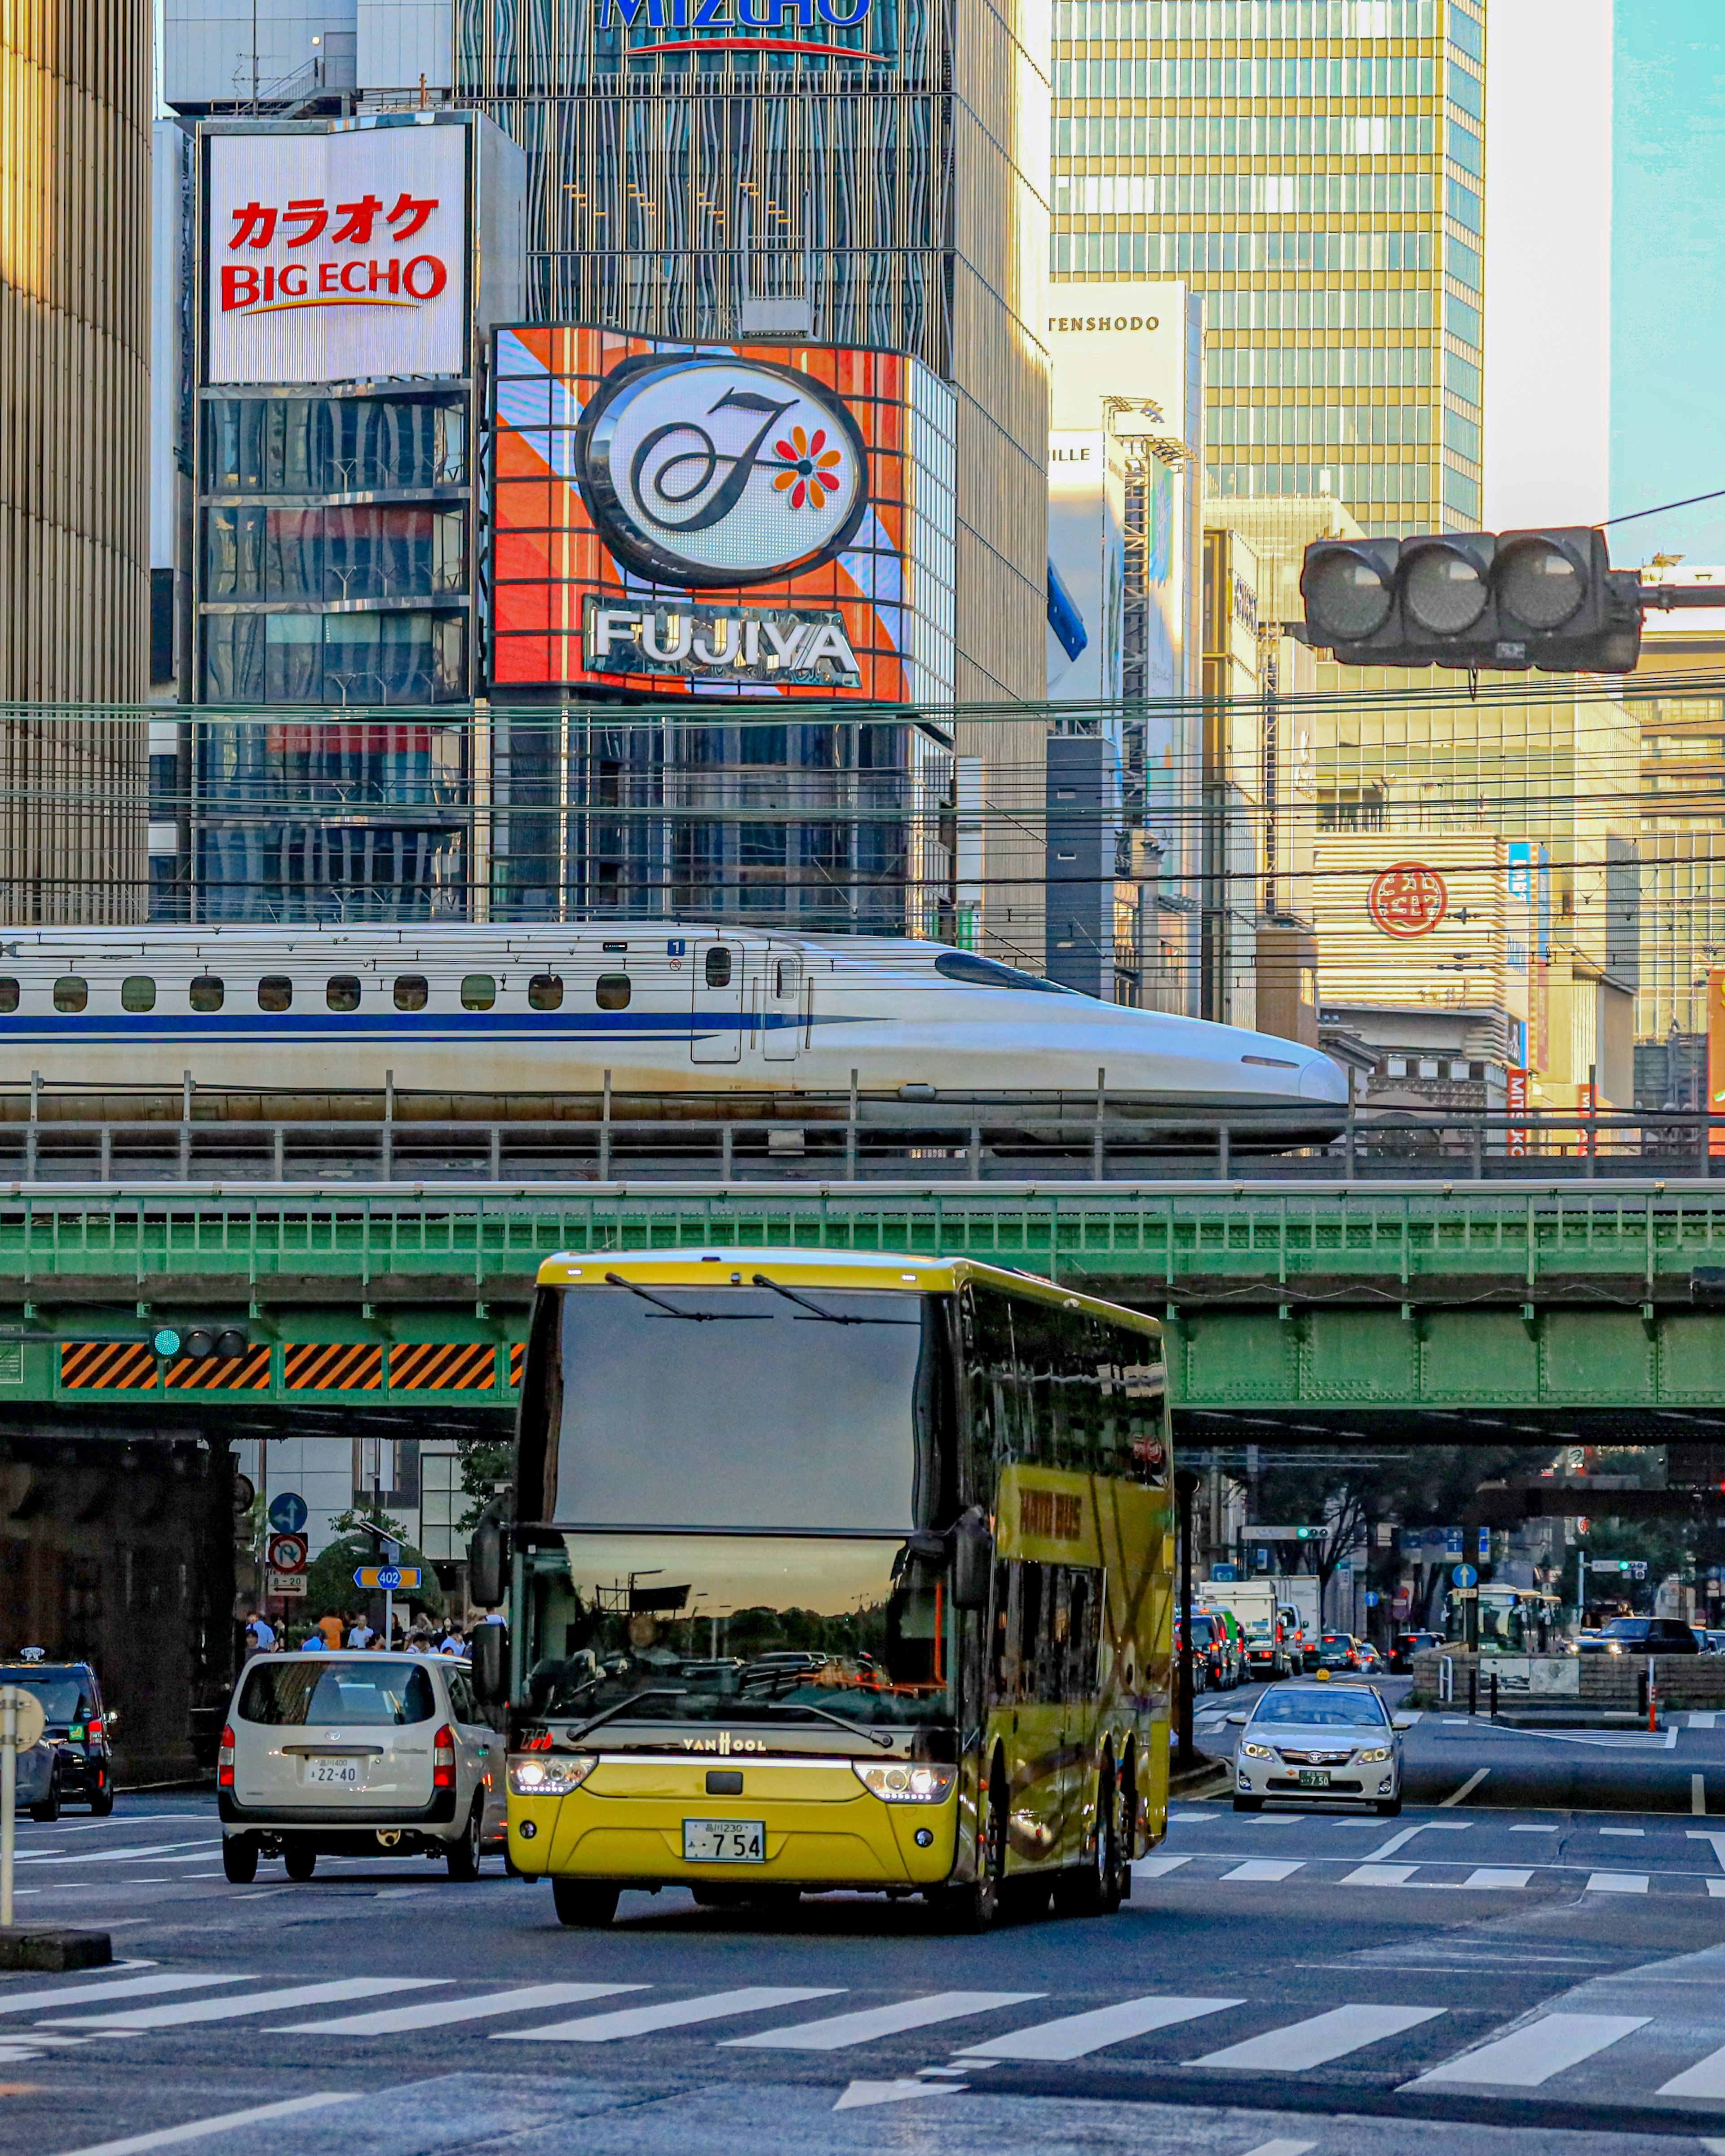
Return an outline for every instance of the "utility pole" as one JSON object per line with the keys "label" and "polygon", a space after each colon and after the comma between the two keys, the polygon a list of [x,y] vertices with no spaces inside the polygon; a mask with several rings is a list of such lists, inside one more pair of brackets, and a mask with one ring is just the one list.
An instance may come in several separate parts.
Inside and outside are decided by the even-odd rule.
{"label": "utility pole", "polygon": [[1193,1742],[1192,1544],[1194,1496],[1200,1478],[1191,1469],[1179,1469],[1174,1475],[1179,1538],[1178,1597],[1180,1645],[1176,1679],[1177,1743],[1173,1761],[1174,1772],[1190,1772],[1201,1764]]}

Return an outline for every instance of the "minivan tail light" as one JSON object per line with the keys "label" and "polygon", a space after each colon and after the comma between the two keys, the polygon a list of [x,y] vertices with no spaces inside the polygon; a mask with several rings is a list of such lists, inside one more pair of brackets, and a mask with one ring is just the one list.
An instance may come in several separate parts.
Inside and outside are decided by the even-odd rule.
{"label": "minivan tail light", "polygon": [[95,1716],[89,1717],[86,1726],[86,1741],[91,1746],[99,1746],[104,1739],[104,1724],[102,1717]]}
{"label": "minivan tail light", "polygon": [[234,1785],[235,1736],[231,1724],[223,1727],[218,1758],[218,1788],[232,1789]]}
{"label": "minivan tail light", "polygon": [[434,1740],[433,1754],[433,1785],[439,1789],[455,1788],[455,1735],[452,1727],[446,1725],[439,1729]]}

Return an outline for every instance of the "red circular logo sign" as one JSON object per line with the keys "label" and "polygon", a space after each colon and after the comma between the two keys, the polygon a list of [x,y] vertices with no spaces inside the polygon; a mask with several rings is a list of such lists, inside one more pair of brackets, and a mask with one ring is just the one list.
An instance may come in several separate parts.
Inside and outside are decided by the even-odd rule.
{"label": "red circular logo sign", "polygon": [[1375,926],[1387,935],[1403,939],[1415,937],[1434,932],[1446,915],[1449,896],[1444,879],[1435,870],[1419,862],[1407,861],[1386,868],[1373,879],[1368,896],[1368,910]]}

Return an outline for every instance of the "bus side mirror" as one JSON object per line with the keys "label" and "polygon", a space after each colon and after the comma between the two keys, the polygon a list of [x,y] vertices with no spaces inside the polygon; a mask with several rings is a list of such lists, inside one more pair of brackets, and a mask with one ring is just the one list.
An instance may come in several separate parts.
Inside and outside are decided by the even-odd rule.
{"label": "bus side mirror", "polygon": [[983,1610],[988,1607],[993,1558],[993,1540],[981,1508],[972,1507],[961,1517],[954,1528],[952,1598],[955,1608],[963,1610]]}
{"label": "bus side mirror", "polygon": [[493,1609],[503,1602],[506,1594],[505,1540],[502,1524],[489,1506],[478,1522],[468,1546],[469,1593],[474,1604]]}
{"label": "bus side mirror", "polygon": [[507,1697],[507,1628],[501,1624],[486,1623],[476,1627],[470,1643],[473,1683],[475,1694],[482,1707],[491,1707],[501,1705]]}

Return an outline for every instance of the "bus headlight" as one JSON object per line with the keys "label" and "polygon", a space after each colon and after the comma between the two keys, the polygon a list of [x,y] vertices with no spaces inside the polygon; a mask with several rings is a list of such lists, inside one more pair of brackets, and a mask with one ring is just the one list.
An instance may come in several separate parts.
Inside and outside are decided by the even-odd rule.
{"label": "bus headlight", "polygon": [[853,1771],[871,1794],[888,1803],[939,1804],[949,1796],[957,1781],[957,1768],[916,1763],[852,1761]]}
{"label": "bus headlight", "polygon": [[556,1758],[536,1754],[511,1758],[508,1768],[508,1784],[511,1793],[522,1796],[560,1796],[572,1792],[587,1779],[598,1762],[596,1755]]}

